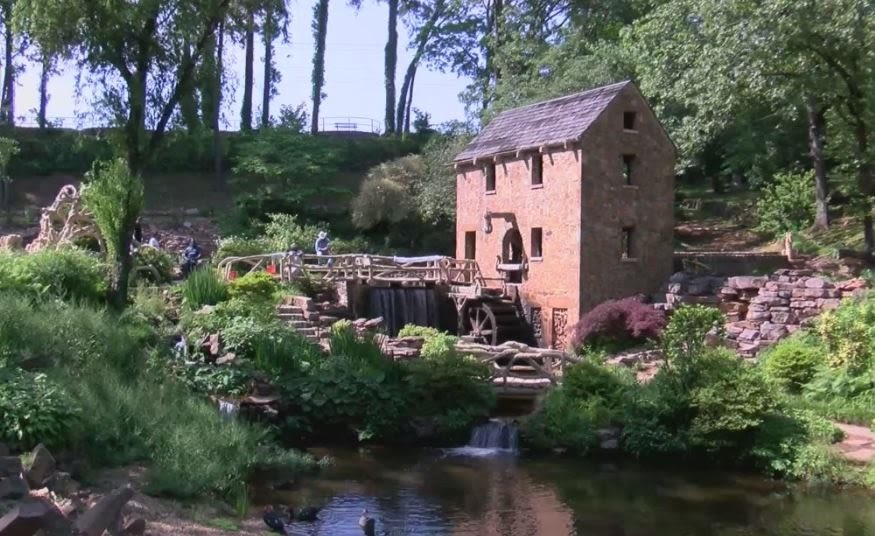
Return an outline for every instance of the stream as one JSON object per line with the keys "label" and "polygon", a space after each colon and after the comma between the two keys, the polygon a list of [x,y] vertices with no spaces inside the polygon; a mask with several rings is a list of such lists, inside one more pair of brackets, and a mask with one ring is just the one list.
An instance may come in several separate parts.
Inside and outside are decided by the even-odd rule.
{"label": "stream", "polygon": [[290,534],[302,536],[361,536],[358,519],[365,507],[376,521],[377,534],[424,536],[529,536],[533,535],[666,536],[798,536],[830,535],[841,536],[875,536],[875,499],[864,491],[794,489],[762,478],[723,473],[645,467],[627,463],[606,463],[555,457],[537,458],[516,455],[511,451],[470,447],[459,449],[312,449],[314,454],[332,456],[335,465],[299,482],[293,491],[273,491],[258,498],[264,503],[323,507],[317,522],[291,524]]}

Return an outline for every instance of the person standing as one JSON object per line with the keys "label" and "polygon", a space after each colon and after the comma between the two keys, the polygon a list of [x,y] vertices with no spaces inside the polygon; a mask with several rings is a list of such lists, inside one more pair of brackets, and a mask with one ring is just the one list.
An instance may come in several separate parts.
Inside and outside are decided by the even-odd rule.
{"label": "person standing", "polygon": [[[321,257],[330,255],[330,242],[326,231],[319,231],[315,244],[314,248],[317,256]],[[330,258],[327,263],[331,267],[332,262]]]}

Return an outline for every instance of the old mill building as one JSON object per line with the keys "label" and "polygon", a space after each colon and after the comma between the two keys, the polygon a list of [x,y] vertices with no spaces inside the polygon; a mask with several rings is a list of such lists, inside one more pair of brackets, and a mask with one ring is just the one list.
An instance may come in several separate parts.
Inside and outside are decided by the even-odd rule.
{"label": "old mill building", "polygon": [[494,118],[454,160],[457,177],[457,257],[477,260],[485,279],[498,280],[518,294],[538,339],[553,347],[565,347],[569,329],[582,314],[606,300],[656,291],[671,274],[673,246],[673,203],[675,147],[637,87],[632,82],[623,82],[502,112]]}

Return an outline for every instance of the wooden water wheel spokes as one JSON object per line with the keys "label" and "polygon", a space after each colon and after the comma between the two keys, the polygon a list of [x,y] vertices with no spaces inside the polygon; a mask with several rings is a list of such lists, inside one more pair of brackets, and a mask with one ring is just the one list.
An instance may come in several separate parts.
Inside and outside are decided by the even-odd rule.
{"label": "wooden water wheel spokes", "polygon": [[474,338],[478,342],[489,345],[497,345],[498,341],[498,333],[496,317],[487,304],[479,303],[470,305],[467,311],[468,327],[468,335]]}

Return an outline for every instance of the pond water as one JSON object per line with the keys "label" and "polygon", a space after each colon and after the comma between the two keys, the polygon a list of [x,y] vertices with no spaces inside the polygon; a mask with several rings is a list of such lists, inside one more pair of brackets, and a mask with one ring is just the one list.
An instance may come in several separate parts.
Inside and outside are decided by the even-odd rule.
{"label": "pond water", "polygon": [[323,506],[318,522],[292,524],[290,534],[304,536],[361,536],[358,520],[365,507],[377,523],[377,534],[428,536],[518,536],[541,535],[644,536],[757,535],[794,536],[798,535],[875,536],[875,498],[863,492],[830,490],[814,491],[793,490],[758,478],[733,475],[644,468],[634,465],[590,462],[560,458],[534,459],[476,449],[402,451],[373,448],[356,450],[314,450],[315,454],[332,456],[335,465],[299,483],[294,491],[272,492],[261,499],[276,504]]}

